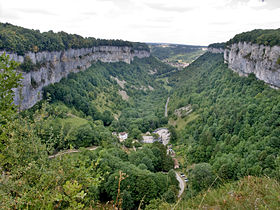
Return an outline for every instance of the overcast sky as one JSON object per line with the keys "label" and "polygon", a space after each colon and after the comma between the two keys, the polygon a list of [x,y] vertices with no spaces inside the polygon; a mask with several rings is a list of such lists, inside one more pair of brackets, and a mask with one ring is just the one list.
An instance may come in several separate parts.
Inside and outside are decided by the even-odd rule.
{"label": "overcast sky", "polygon": [[120,39],[132,41],[173,43],[207,45],[214,42],[220,42],[228,40],[238,33],[258,28],[280,28],[280,0],[169,0],[60,0],[0,0],[0,21],[10,23],[28,28],[37,29],[44,31],[52,30],[56,32],[60,31],[98,38],[115,39]]}

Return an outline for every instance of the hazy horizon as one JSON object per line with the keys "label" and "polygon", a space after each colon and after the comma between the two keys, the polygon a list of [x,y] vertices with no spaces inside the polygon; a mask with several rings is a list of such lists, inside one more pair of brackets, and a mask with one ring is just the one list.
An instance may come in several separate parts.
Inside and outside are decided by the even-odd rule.
{"label": "hazy horizon", "polygon": [[279,28],[280,18],[280,1],[276,0],[190,0],[187,1],[181,0],[166,1],[162,0],[102,0],[66,1],[67,0],[56,1],[52,0],[39,2],[34,0],[25,1],[12,0],[0,3],[0,21],[4,23],[8,22],[14,25],[20,26],[31,29],[37,29],[42,32],[52,30],[55,32],[62,31],[87,37],[92,37],[104,39],[119,39],[131,41],[136,41],[148,43],[163,43],[206,46],[215,42],[222,42],[227,41],[236,34],[255,29],[274,29]]}

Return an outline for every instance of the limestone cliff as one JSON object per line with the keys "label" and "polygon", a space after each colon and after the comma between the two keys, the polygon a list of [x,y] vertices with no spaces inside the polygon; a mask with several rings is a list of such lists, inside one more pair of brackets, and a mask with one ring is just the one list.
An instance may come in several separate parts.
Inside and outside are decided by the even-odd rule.
{"label": "limestone cliff", "polygon": [[[97,61],[108,62],[117,62],[121,61],[129,63],[136,57],[140,58],[149,57],[150,53],[145,50],[134,50],[130,47],[104,46],[99,46],[99,47],[76,49],[71,49],[63,51],[49,52],[45,51],[36,53],[29,52],[22,56],[8,52],[10,58],[18,62],[23,63],[25,57],[29,57],[31,59],[32,63],[38,66],[37,70],[33,70],[29,72],[22,72],[24,77],[21,82],[22,87],[14,90],[15,94],[14,101],[15,105],[20,105],[21,110],[29,108],[36,104],[36,103],[42,99],[42,89],[46,86],[58,82],[72,72],[77,72],[82,71],[90,67],[92,63]],[[4,52],[0,52],[1,55]]]}
{"label": "limestone cliff", "polygon": [[229,68],[238,73],[242,76],[245,76],[253,72],[257,78],[264,81],[266,83],[275,88],[280,88],[280,46],[273,46],[273,47],[242,42],[241,42],[230,45],[226,48],[224,52],[224,61],[228,64]]}
{"label": "limestone cliff", "polygon": [[215,54],[224,53],[224,49],[223,48],[219,48],[209,47],[207,49],[208,52],[215,53]]}

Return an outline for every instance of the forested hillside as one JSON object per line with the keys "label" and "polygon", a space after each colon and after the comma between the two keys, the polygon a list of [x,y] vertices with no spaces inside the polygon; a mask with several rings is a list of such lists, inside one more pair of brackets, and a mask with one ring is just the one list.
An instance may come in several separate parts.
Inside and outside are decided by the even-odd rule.
{"label": "forested hillside", "polygon": [[264,30],[260,29],[256,29],[256,30],[245,32],[238,34],[233,38],[229,40],[226,44],[229,45],[240,42],[244,42],[253,43],[261,45],[270,46],[280,45],[280,29],[270,29]]}
{"label": "forested hillside", "polygon": [[134,42],[130,42],[121,40],[112,40],[98,39],[91,37],[83,38],[82,36],[75,34],[69,34],[63,31],[56,33],[52,31],[44,32],[42,33],[38,30],[32,30],[7,23],[0,23],[0,50],[5,50],[9,52],[13,52],[19,55],[23,55],[27,52],[52,51],[58,51],[70,49],[88,48],[98,46],[126,46],[131,47],[135,50],[139,49],[142,50],[150,50],[146,44]]}
{"label": "forested hillside", "polygon": [[[67,79],[63,79],[61,82],[48,86],[44,90],[45,99],[50,98],[50,102],[62,102],[66,105],[80,112],[80,117],[89,117],[95,121],[102,120],[104,126],[110,126],[111,131],[127,131],[132,134],[132,138],[137,138],[138,135],[157,128],[167,123],[167,119],[164,116],[164,104],[166,99],[167,91],[159,82],[154,81],[157,76],[159,74],[169,72],[173,68],[152,57],[141,59],[136,59],[130,64],[120,62],[108,64],[99,62],[93,65],[87,71],[76,74],[70,74]],[[149,72],[155,69],[157,67],[158,74],[152,75]],[[84,140],[82,145],[86,146]],[[54,124],[58,126],[59,122]],[[77,147],[76,144],[71,146]]]}
{"label": "forested hillside", "polygon": [[[280,160],[279,162],[280,143],[279,139],[280,133],[280,123],[279,119],[280,109],[280,100],[279,91],[273,89],[257,79],[252,74],[247,77],[241,77],[227,68],[223,61],[222,55],[216,54],[206,53],[188,67],[183,71],[175,73],[169,78],[169,82],[174,85],[170,98],[169,109],[170,118],[169,122],[173,124],[177,132],[178,139],[177,144],[177,153],[183,157],[183,162],[190,180],[189,184],[189,189],[186,193],[186,198],[191,197],[202,191],[212,187],[217,187],[227,182],[234,181],[246,176],[266,176],[278,180],[280,179]],[[192,106],[192,112],[185,116],[179,116],[174,113],[174,110],[187,106]]]}

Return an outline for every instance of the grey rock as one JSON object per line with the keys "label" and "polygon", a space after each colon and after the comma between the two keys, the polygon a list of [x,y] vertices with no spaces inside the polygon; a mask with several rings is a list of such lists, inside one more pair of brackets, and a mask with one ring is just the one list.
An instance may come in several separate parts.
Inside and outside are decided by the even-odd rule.
{"label": "grey rock", "polygon": [[224,49],[220,48],[217,48],[209,47],[208,46],[207,51],[215,54],[224,53]]}
{"label": "grey rock", "polygon": [[239,74],[241,76],[246,76],[251,73],[255,74],[256,78],[260,79],[274,88],[280,88],[280,65],[276,63],[280,56],[280,46],[273,46],[273,47],[254,44],[243,42],[238,42],[240,43],[234,44],[227,48],[224,52],[224,59],[225,63],[228,63],[228,67]]}
{"label": "grey rock", "polygon": [[[43,64],[37,71],[23,72],[22,71],[23,77],[20,88],[14,89],[15,96],[14,97],[14,103],[20,107],[20,110],[28,109],[42,99],[42,89],[46,86],[58,82],[63,78],[67,77],[68,74],[72,72],[76,73],[85,70],[91,66],[93,62],[99,61],[106,62],[123,62],[130,63],[135,57],[142,58],[149,57],[151,53],[147,51],[133,50],[129,47],[105,46],[99,46],[99,47],[76,49],[71,49],[64,51],[49,52],[45,51],[36,53],[30,52],[26,53],[25,56],[21,56],[13,53],[6,52],[10,57],[12,59],[20,63],[24,63],[24,57],[28,56],[34,64]],[[5,53],[2,50],[0,54]]]}

